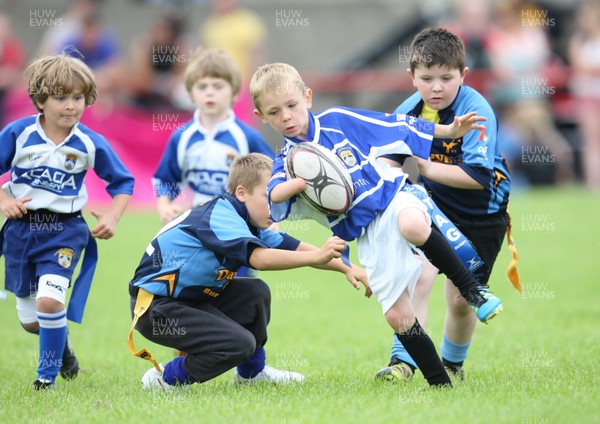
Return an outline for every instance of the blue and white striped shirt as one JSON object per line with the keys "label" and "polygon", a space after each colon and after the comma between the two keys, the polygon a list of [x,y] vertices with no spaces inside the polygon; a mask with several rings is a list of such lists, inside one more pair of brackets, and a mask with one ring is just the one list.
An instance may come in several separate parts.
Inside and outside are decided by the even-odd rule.
{"label": "blue and white striped shirt", "polygon": [[[383,154],[398,153],[425,158],[429,156],[434,129],[433,123],[400,114],[391,115],[372,111],[335,107],[313,115],[309,110],[309,126],[306,140],[294,138],[285,138],[285,145],[274,161],[272,177],[268,185],[269,200],[271,219],[276,222],[286,219],[313,219],[330,228],[334,234],[345,240],[350,241],[362,235],[367,227],[380,211],[384,211],[405,183],[407,176],[400,173],[388,173],[376,159]],[[345,164],[353,180],[355,195],[349,210],[344,214],[337,216],[325,216],[314,211],[296,196],[285,202],[275,204],[270,201],[270,194],[273,188],[287,179],[285,167],[286,157],[292,145],[305,141],[319,144],[338,155]]]}
{"label": "blue and white striped shirt", "polygon": [[225,192],[231,164],[236,157],[253,152],[263,153],[273,159],[274,153],[258,132],[238,119],[230,111],[230,118],[220,123],[214,131],[208,132],[200,123],[198,109],[193,118],[172,134],[152,181],[157,196],[167,196],[171,199],[175,199],[179,194],[183,186],[188,185],[194,192],[193,204],[197,205]]}
{"label": "blue and white striped shirt", "polygon": [[11,180],[3,185],[3,189],[14,198],[32,197],[32,200],[25,205],[29,210],[46,209],[60,213],[71,213],[80,211],[87,203],[88,197],[84,179],[88,169],[92,168],[99,177],[107,183],[106,191],[113,197],[119,194],[133,194],[134,178],[113,150],[105,138],[80,123],[75,124],[70,133],[62,143],[57,145],[47,137],[40,123],[40,115],[34,115],[17,120],[7,125],[0,133],[0,174],[11,171]]}

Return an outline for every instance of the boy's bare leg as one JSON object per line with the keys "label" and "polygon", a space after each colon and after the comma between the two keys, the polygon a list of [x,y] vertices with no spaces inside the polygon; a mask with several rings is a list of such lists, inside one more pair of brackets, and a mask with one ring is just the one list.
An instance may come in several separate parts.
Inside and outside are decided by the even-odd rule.
{"label": "boy's bare leg", "polygon": [[398,339],[402,344],[421,370],[428,383],[432,386],[452,386],[451,381],[443,366],[432,341],[425,331],[420,325],[414,313],[410,298],[406,289],[395,303],[385,314],[386,319],[395,332]]}

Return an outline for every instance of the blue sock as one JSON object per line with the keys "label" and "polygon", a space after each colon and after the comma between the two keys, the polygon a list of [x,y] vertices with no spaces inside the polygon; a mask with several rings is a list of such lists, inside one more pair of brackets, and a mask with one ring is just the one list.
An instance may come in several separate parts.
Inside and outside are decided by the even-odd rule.
{"label": "blue sock", "polygon": [[39,322],[40,329],[39,332],[39,344],[38,379],[48,380],[54,382],[62,365],[62,358],[67,335],[67,322],[65,310],[54,313],[44,313],[36,310],[36,314]]}
{"label": "blue sock", "polygon": [[394,334],[393,339],[393,344],[392,348],[390,361],[392,362],[395,357],[404,362],[409,364],[416,369],[419,368],[414,361],[408,353],[402,344]]}
{"label": "blue sock", "polygon": [[237,366],[237,370],[240,376],[247,379],[254,377],[263,370],[266,360],[266,354],[264,349],[265,348],[261,347],[256,349],[254,353],[243,363]]}
{"label": "blue sock", "polygon": [[471,341],[465,344],[457,344],[449,340],[444,334],[440,350],[441,355],[443,359],[453,363],[461,364],[466,360],[467,356],[467,352],[470,345]]}
{"label": "blue sock", "polygon": [[191,384],[194,382],[189,376],[185,369],[184,364],[185,356],[179,356],[174,359],[166,364],[163,371],[163,378],[166,383],[170,385],[183,384]]}

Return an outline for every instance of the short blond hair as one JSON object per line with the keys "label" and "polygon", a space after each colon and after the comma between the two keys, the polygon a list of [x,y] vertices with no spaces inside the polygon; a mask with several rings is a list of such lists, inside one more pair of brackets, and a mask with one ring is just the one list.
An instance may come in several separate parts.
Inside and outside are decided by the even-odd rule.
{"label": "short blond hair", "polygon": [[184,73],[184,81],[186,89],[190,93],[195,83],[200,79],[207,77],[220,78],[226,81],[232,87],[232,95],[235,96],[239,93],[241,81],[241,76],[239,67],[231,55],[223,50],[215,48],[199,48],[193,53],[190,61]]}
{"label": "short blond hair", "polygon": [[80,59],[62,53],[54,56],[43,56],[31,63],[26,69],[24,74],[28,82],[28,95],[38,112],[42,112],[38,105],[46,102],[49,96],[66,95],[78,90],[84,95],[86,107],[92,105],[96,100],[98,95],[95,77],[90,68]]}
{"label": "short blond hair", "polygon": [[231,166],[227,184],[227,193],[234,194],[237,187],[242,186],[251,193],[263,180],[266,176],[270,176],[273,164],[273,160],[269,157],[260,153],[252,153],[235,158]]}
{"label": "short blond hair", "polygon": [[289,94],[294,89],[298,89],[303,95],[307,88],[298,71],[291,65],[284,63],[274,63],[261,66],[253,75],[250,84],[250,90],[255,108],[260,111],[260,106],[259,97],[265,93],[270,93]]}

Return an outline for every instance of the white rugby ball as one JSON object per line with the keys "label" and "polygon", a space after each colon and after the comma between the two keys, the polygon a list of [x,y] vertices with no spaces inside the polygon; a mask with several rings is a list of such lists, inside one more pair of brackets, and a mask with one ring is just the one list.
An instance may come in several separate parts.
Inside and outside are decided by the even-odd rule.
{"label": "white rugby ball", "polygon": [[286,160],[287,173],[289,179],[298,177],[304,179],[307,184],[306,190],[298,195],[305,200],[308,205],[319,212],[329,215],[338,215],[344,213],[349,209],[354,197],[354,188],[351,176],[342,160],[334,153],[316,143],[303,142],[292,146],[289,151]]}

